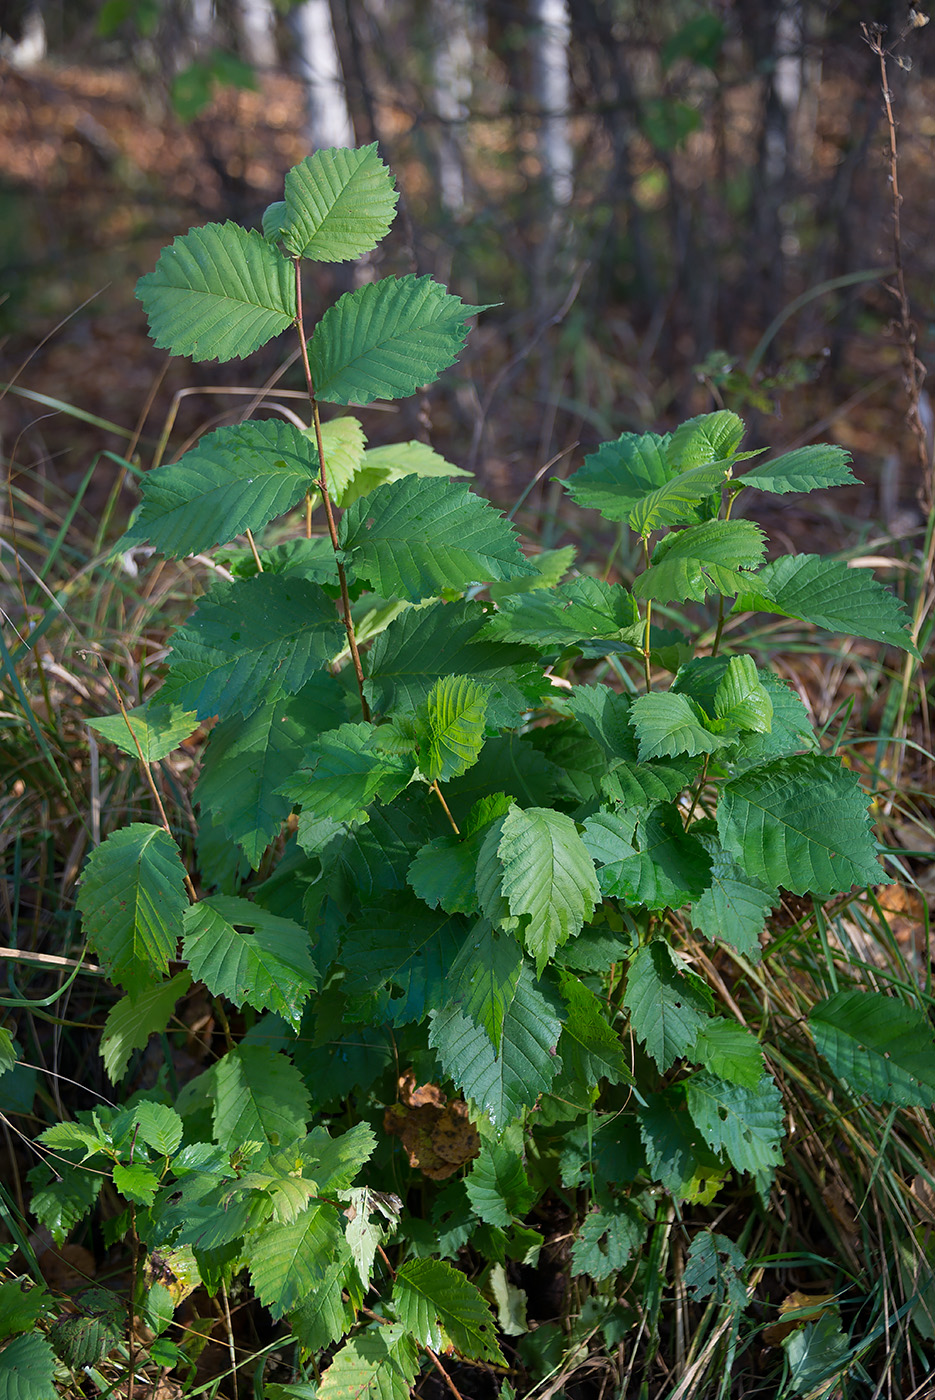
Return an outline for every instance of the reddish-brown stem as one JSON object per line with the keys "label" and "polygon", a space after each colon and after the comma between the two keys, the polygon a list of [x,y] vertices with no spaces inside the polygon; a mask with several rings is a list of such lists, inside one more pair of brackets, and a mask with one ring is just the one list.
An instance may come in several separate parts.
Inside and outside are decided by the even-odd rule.
{"label": "reddish-brown stem", "polygon": [[370,708],[365,695],[363,671],[353,624],[346,572],[339,557],[340,549],[332,504],[329,494],[319,412],[308,355],[303,316],[300,261],[295,257],[296,323],[312,414],[319,465],[319,488],[324,506],[331,544],[335,554],[340,587],[343,617],[351,656],[357,682],[363,718],[369,722],[371,718]]}

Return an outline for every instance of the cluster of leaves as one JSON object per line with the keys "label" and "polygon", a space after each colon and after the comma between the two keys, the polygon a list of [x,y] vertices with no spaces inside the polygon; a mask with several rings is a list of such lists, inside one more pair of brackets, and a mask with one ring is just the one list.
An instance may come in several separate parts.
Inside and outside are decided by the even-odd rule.
{"label": "cluster of leaves", "polygon": [[[817,445],[750,467],[740,418],[724,411],[692,419],[670,434],[624,434],[591,454],[566,484],[574,502],[636,532],[646,565],[631,588],[571,572],[571,550],[527,559],[508,520],[454,478],[464,475],[420,442],[368,450],[362,424],[350,413],[321,422],[319,404],[356,405],[411,394],[455,362],[474,311],[429,278],[389,277],[343,295],[305,337],[300,261],[349,261],[373,249],[390,226],[397,196],[375,149],[320,151],[294,169],[258,233],[230,223],[194,230],[168,247],[138,289],[157,345],[197,359],[243,357],[292,325],[307,369],[311,424],[257,421],[220,429],[144,479],[142,505],[118,549],[146,540],[172,559],[246,539],[172,641],[163,687],[142,707],[94,721],[98,734],[151,765],[213,719],[194,796],[200,810],[196,871],[186,872],[170,819],[115,829],[87,861],[79,899],[89,946],[121,994],[105,1023],[100,1053],[113,1083],[198,981],[214,997],[221,1025],[242,1012],[223,1055],[172,1099],[164,1086],[49,1128],[40,1139],[53,1158],[32,1173],[32,1211],[60,1242],[92,1209],[105,1179],[127,1205],[109,1237],[132,1235],[155,1261],[139,1297],[166,1366],[185,1360],[163,1335],[183,1291],[226,1287],[239,1274],[310,1355],[328,1354],[318,1393],[405,1396],[424,1358],[447,1352],[497,1368],[505,1360],[497,1338],[526,1330],[514,1264],[535,1261],[544,1238],[526,1219],[546,1192],[588,1188],[569,1261],[610,1315],[621,1270],[641,1255],[662,1202],[709,1203],[730,1177],[746,1178],[765,1203],[783,1159],[784,1105],[761,1044],[684,954],[688,933],[755,965],[768,917],[784,891],[823,899],[881,878],[866,794],[837,757],[823,753],[796,692],[751,654],[721,648],[728,611],[775,613],[913,651],[901,604],[866,572],[810,554],[767,560],[764,531],[732,510],[741,492],[800,493],[853,481],[844,451]],[[813,1008],[810,1031],[833,1076],[879,1104],[933,1106],[932,1031],[911,1000],[848,988]],[[474,1157],[417,1218],[387,1186],[407,1177],[399,1146],[380,1127],[402,1066],[418,1081],[447,1085],[465,1100],[480,1137]],[[700,1230],[683,1278],[693,1297],[746,1306],[746,1260],[735,1242]],[[294,511],[296,537],[264,547],[264,527]],[[50,1343],[23,1335],[10,1344],[44,1348],[31,1374],[51,1377]],[[467,1239],[485,1264],[472,1281],[457,1265]],[[699,605],[717,600],[713,629]]]}

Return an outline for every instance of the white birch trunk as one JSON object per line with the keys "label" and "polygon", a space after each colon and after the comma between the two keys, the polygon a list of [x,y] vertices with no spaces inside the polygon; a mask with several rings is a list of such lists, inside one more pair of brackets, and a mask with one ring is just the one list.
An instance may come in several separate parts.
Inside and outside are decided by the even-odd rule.
{"label": "white birch trunk", "polygon": [[455,215],[461,214],[465,206],[465,183],[461,125],[468,115],[468,104],[472,90],[471,65],[472,61],[471,20],[466,0],[436,0],[433,10],[435,30],[432,59],[435,109],[441,121],[438,148],[440,198],[445,209]]}
{"label": "white birch trunk", "polygon": [[237,8],[239,25],[244,45],[244,57],[256,68],[270,70],[277,66],[277,55],[275,29],[275,16],[271,0],[238,0]]}
{"label": "white birch trunk", "polygon": [[36,3],[29,6],[24,16],[19,39],[15,41],[5,34],[0,37],[0,57],[5,58],[13,67],[25,70],[38,66],[45,59],[47,52],[47,35],[40,4]]}
{"label": "white birch trunk", "polygon": [[536,25],[532,35],[534,87],[535,97],[543,115],[540,136],[540,156],[543,173],[552,203],[558,207],[569,204],[573,191],[574,159],[568,115],[571,93],[569,50],[571,30],[567,0],[532,0],[532,15]]}
{"label": "white birch trunk", "polygon": [[353,127],[347,104],[345,88],[328,0],[305,0],[290,13],[290,23],[296,39],[298,55],[298,74],[306,85],[307,99],[307,136],[315,148],[353,146],[355,142]]}

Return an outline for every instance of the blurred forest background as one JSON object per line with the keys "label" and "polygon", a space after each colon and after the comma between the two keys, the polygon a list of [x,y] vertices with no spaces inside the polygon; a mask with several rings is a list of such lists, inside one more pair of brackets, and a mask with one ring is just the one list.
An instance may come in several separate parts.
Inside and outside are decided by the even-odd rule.
{"label": "blurred forest background", "polygon": [[[896,534],[918,527],[919,457],[907,426],[901,340],[894,328],[892,194],[880,64],[863,27],[881,33],[898,130],[903,258],[923,362],[935,318],[935,100],[935,27],[921,10],[876,0],[719,0],[192,0],[5,0],[0,12],[0,381],[18,383],[0,406],[4,451],[14,468],[68,484],[85,473],[90,445],[122,453],[137,428],[145,465],[176,393],[184,388],[169,455],[178,456],[188,434],[241,415],[248,400],[217,388],[300,381],[271,345],[243,366],[175,363],[150,345],[133,286],[169,240],[194,224],[230,217],[258,225],[265,205],[280,197],[284,171],[318,146],[378,142],[404,193],[393,236],[358,276],[429,272],[468,302],[498,304],[482,316],[462,361],[425,400],[363,414],[371,441],[419,435],[480,476],[481,487],[506,506],[522,494],[543,544],[556,542],[554,474],[564,475],[597,443],[626,429],[662,428],[723,403],[748,419],[753,440],[785,448],[823,436],[848,446],[870,491],[835,494],[832,515],[802,518],[796,503],[780,500],[775,514],[792,513],[799,548],[878,520]],[[320,267],[310,320],[345,288],[349,270]],[[110,434],[49,404],[51,397],[123,429]],[[102,462],[104,493],[118,468]]]}

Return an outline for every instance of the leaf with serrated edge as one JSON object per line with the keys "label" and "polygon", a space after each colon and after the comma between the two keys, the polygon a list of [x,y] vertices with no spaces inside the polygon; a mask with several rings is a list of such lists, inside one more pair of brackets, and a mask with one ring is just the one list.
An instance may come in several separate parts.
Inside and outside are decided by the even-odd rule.
{"label": "leaf with serrated edge", "polygon": [[122,1078],[134,1050],[142,1050],[150,1037],[166,1030],[176,1005],[192,984],[192,973],[179,971],[172,979],[140,992],[134,997],[123,997],[109,1009],[101,1039],[101,1056],[109,1079],[115,1085]]}
{"label": "leaf with serrated edge", "polygon": [[611,1083],[628,1082],[632,1080],[628,1058],[619,1037],[608,1022],[604,1003],[572,972],[561,971],[560,977],[561,992],[568,1006],[568,1016],[563,1027],[559,1047],[565,1071],[585,1083],[596,1084],[604,1077]]}
{"label": "leaf with serrated edge", "polygon": [[481,602],[461,601],[447,604],[439,602],[422,608],[411,608],[394,620],[374,643],[364,663],[367,669],[366,693],[373,708],[384,713],[419,709],[439,675],[464,674],[491,688],[487,719],[491,728],[517,724],[523,714],[550,687],[543,676],[540,660],[533,649],[485,640],[480,636],[487,615]]}
{"label": "leaf with serrated edge", "polygon": [[200,602],[185,626],[173,635],[168,674],[160,694],[163,699],[192,707],[203,720],[218,713],[222,718],[238,712],[245,715],[283,694],[296,694],[325,663],[340,652],[345,634],[332,602],[319,586],[295,575],[260,574],[247,579],[216,584]]}
{"label": "leaf with serrated edge", "polygon": [[576,935],[593,912],[600,895],[594,864],[571,818],[546,807],[523,810],[514,805],[503,822],[497,852],[502,867],[501,890],[513,916],[524,919],[523,937],[529,951],[536,957],[539,976],[559,945]]}
{"label": "leaf with serrated edge", "polygon": [[338,1210],[330,1204],[315,1203],[288,1222],[272,1220],[247,1236],[244,1252],[256,1293],[275,1320],[296,1308],[324,1279],[331,1264],[340,1257],[351,1258]]}
{"label": "leaf with serrated edge", "polygon": [[429,693],[426,704],[430,741],[428,755],[419,763],[428,782],[446,781],[466,771],[475,762],[484,742],[488,689],[465,676],[440,677]]}
{"label": "leaf with serrated edge", "polygon": [[362,496],[374,490],[379,486],[412,475],[424,478],[439,477],[446,478],[472,476],[470,471],[454,466],[428,445],[418,440],[412,440],[403,443],[391,444],[367,450],[363,455],[360,469],[336,499],[338,504],[345,508]]}
{"label": "leaf with serrated edge", "polygon": [[216,1066],[216,1096],[214,1104],[214,1133],[216,1141],[227,1150],[236,1150],[249,1141],[274,1149],[304,1137],[310,1110],[308,1092],[298,1071],[286,1056],[261,1045],[243,1045],[229,1051]]}
{"label": "leaf with serrated edge", "polygon": [[608,1278],[623,1268],[633,1253],[641,1244],[647,1232],[648,1223],[633,1203],[625,1198],[599,1205],[585,1217],[571,1250],[571,1266],[573,1274],[585,1274],[598,1281]]}
{"label": "leaf with serrated edge", "polygon": [[185,873],[176,844],[163,828],[134,822],[110,835],[91,855],[82,874],[78,900],[85,934],[111,978],[133,996],[151,987],[153,978],[167,974],[170,960],[175,957],[187,900],[184,889]]}
{"label": "leaf with serrated edge", "polygon": [[240,845],[254,870],[258,868],[264,852],[280,830],[292,803],[277,790],[296,770],[303,757],[308,734],[321,734],[339,726],[345,717],[344,693],[338,681],[326,672],[320,672],[297,695],[281,697],[273,704],[261,706],[245,719],[237,716],[222,721],[213,729],[202,755],[202,768],[192,796],[204,815],[209,813],[229,837]]}
{"label": "leaf with serrated edge", "polygon": [[499,1055],[495,1050],[487,1030],[475,1024],[454,1006],[434,1013],[429,1038],[430,1045],[438,1052],[445,1074],[488,1115],[496,1128],[502,1128],[547,1090],[562,1064],[555,1051],[561,1028],[560,1016],[536,985],[530,968],[524,964],[505,1010]]}
{"label": "leaf with serrated edge", "polygon": [[763,955],[759,940],[770,909],[780,901],[778,891],[750,874],[708,834],[699,834],[697,838],[711,858],[711,885],[691,906],[692,923],[707,939],[726,943],[754,963],[758,963]]}
{"label": "leaf with serrated edge", "polygon": [[687,1081],[687,1102],[692,1119],[713,1151],[724,1152],[735,1169],[769,1179],[782,1159],[781,1142],[784,1135],[782,1101],[778,1088],[770,1076],[766,1073],[755,1087],[749,1088],[718,1078],[706,1071],[702,1071]]}
{"label": "leaf with serrated edge", "polygon": [[398,399],[433,381],[459,357],[467,334],[466,319],[486,308],[467,305],[429,277],[409,275],[400,278],[387,277],[345,294],[320,318],[307,348],[317,399],[344,404],[367,404],[376,399]]}
{"label": "leaf with serrated edge", "polygon": [[395,755],[375,748],[374,739],[380,734],[369,723],[345,724],[322,735],[314,745],[305,750],[305,766],[280,789],[291,801],[299,803],[320,819],[326,817],[336,822],[359,820],[375,799],[390,803],[411,781],[415,765],[413,756],[406,754]]}
{"label": "leaf with serrated edge", "polygon": [[713,462],[682,472],[645,496],[631,511],[628,517],[631,528],[645,540],[653,532],[662,528],[691,524],[698,521],[700,507],[714,496],[726,479],[727,463]]}
{"label": "leaf with serrated edge", "polygon": [[758,526],[748,520],[712,520],[664,536],[655,547],[649,567],[634,580],[633,593],[637,597],[663,602],[692,600],[700,603],[709,592],[732,597],[751,585],[753,581],[742,572],[756,569],[761,565],[765,550],[765,536]]}
{"label": "leaf with serrated edge", "polygon": [[859,484],[850,467],[850,455],[844,448],[823,443],[803,447],[761,464],[735,480],[735,485],[749,486],[775,494],[798,493],[842,485]]}
{"label": "leaf with serrated edge", "polygon": [[927,1012],[881,992],[842,991],[814,1006],[809,1014],[809,1026],[819,1052],[829,1064],[836,1077],[845,1081],[854,1093],[867,1096],[875,1104],[929,1109],[935,1105],[935,1045]]}
{"label": "leaf with serrated edge", "polygon": [[773,888],[782,887],[796,894],[813,893],[822,897],[880,881],[880,868],[868,810],[869,804],[855,773],[845,770],[836,758],[817,754],[780,759],[731,779],[724,785],[716,813],[721,844],[748,873]]}
{"label": "leaf with serrated edge", "polygon": [[692,834],[685,832],[676,811],[664,804],[647,811],[627,814],[623,809],[613,812],[601,810],[585,821],[584,841],[596,864],[599,884],[604,894],[656,909],[670,907],[674,909],[700,896],[710,884],[710,860],[704,848]]}
{"label": "leaf with serrated edge", "polygon": [[745,431],[745,425],[737,414],[729,410],[718,410],[684,421],[672,434],[666,453],[668,461],[680,471],[731,457],[739,445]]}
{"label": "leaf with serrated edge", "polygon": [[197,715],[178,706],[160,704],[157,698],[152,698],[143,704],[126,712],[126,719],[122,713],[88,719],[87,724],[104,738],[135,759],[142,753],[143,760],[148,763],[158,762],[174,750],[195,731],[199,724]]}
{"label": "leaf with serrated edge", "polygon": [[317,1400],[409,1400],[412,1385],[418,1370],[418,1359],[415,1344],[405,1328],[397,1324],[393,1326],[384,1325],[352,1338],[336,1353],[332,1362],[324,1372],[317,1390]]}
{"label": "leaf with serrated edge", "polygon": [[57,1400],[59,1393],[55,1385],[56,1357],[48,1340],[36,1331],[13,1337],[0,1354],[0,1400]]}
{"label": "leaf with serrated edge", "polygon": [[145,474],[141,483],[143,499],[133,522],[114,550],[118,552],[146,539],[168,558],[181,558],[229,541],[249,529],[256,533],[271,520],[291,510],[313,486],[319,475],[317,454],[305,435],[291,423],[273,419],[227,426],[205,436],[176,463],[167,464]]}
{"label": "leaf with serrated edge", "polygon": [[694,1047],[693,1057],[715,1076],[752,1089],[759,1083],[763,1073],[763,1058],[759,1044],[753,1035],[737,1022],[721,1017],[705,1020]]}
{"label": "leaf with serrated edge", "polygon": [[467,1196],[476,1215],[489,1224],[507,1229],[515,1217],[523,1217],[530,1208],[535,1198],[535,1192],[527,1179],[521,1157],[505,1145],[492,1142],[485,1144],[465,1181]]}
{"label": "leaf with serrated edge", "polygon": [[632,1028],[663,1073],[678,1059],[690,1052],[713,1007],[713,1001],[704,983],[677,970],[670,947],[664,940],[656,939],[639,950],[629,966],[624,1003],[630,1012]]}
{"label": "leaf with serrated edge", "polygon": [[644,762],[656,758],[685,754],[690,757],[705,753],[714,753],[725,747],[731,742],[729,738],[711,733],[706,726],[704,711],[691,697],[671,691],[651,691],[635,698],[631,703],[630,716],[637,735],[640,761]]}
{"label": "leaf with serrated edge", "polygon": [[624,650],[629,652],[640,639],[643,628],[633,597],[621,586],[585,576],[550,590],[541,589],[510,595],[501,601],[500,608],[485,627],[485,635],[551,650],[577,645],[588,655]]}
{"label": "leaf with serrated edge", "polygon": [[503,1364],[504,1359],[496,1340],[496,1329],[490,1309],[477,1289],[447,1261],[426,1258],[407,1261],[397,1272],[392,1299],[394,1310],[405,1327],[421,1345],[443,1350],[446,1335],[461,1355],[467,1358]]}
{"label": "leaf with serrated edge", "polygon": [[513,527],[497,510],[463,486],[443,480],[408,476],[380,487],[350,506],[342,518],[339,534],[340,546],[350,554],[355,570],[385,596],[397,594],[415,601],[439,594],[444,588],[463,589],[471,583],[533,574],[534,568],[521,554]]}
{"label": "leaf with serrated edge", "polygon": [[905,605],[865,568],[849,568],[846,562],[817,555],[785,555],[765,566],[735,602],[732,612],[762,611],[775,613],[808,622],[829,630],[893,645],[919,656],[909,634],[909,616]]}
{"label": "leaf with serrated edge", "polygon": [[449,973],[450,1004],[487,1033],[495,1052],[500,1052],[504,1019],[514,997],[523,962],[522,950],[511,935],[493,930],[487,921],[481,921],[465,942]]}
{"label": "leaf with serrated edge", "polygon": [[212,895],[189,907],[184,914],[184,952],[194,977],[203,982],[213,994],[226,996],[236,1007],[246,1003],[258,1010],[272,1009],[298,1030],[304,1005],[318,981],[318,974],[310,955],[308,932],[290,919],[277,917],[255,903],[234,896]]}
{"label": "leaf with serrated edge", "polygon": [[729,729],[734,728],[749,732],[767,733],[771,731],[773,710],[771,697],[759,680],[755,663],[750,655],[733,656],[715,694],[715,712],[719,721]]}
{"label": "leaf with serrated edge", "polygon": [[626,520],[634,506],[645,496],[668,481],[677,471],[667,462],[666,451],[670,439],[651,433],[640,435],[625,432],[617,440],[604,443],[593,453],[586,457],[581,468],[565,481],[565,487],[578,505],[598,510],[605,519],[612,521]]}
{"label": "leaf with serrated edge", "polygon": [[281,239],[291,255],[323,262],[342,262],[356,259],[375,248],[388,231],[393,219],[398,198],[392,175],[377,155],[376,142],[354,150],[340,148],[320,149],[290,170],[285,177],[285,219],[281,221]]}
{"label": "leaf with serrated edge", "polygon": [[290,325],[297,313],[293,267],[259,232],[249,231],[230,221],[223,224],[210,223],[175,239],[172,245],[163,249],[154,271],[138,280],[136,292],[146,312],[155,346],[200,361],[211,359],[223,361],[247,356]]}

